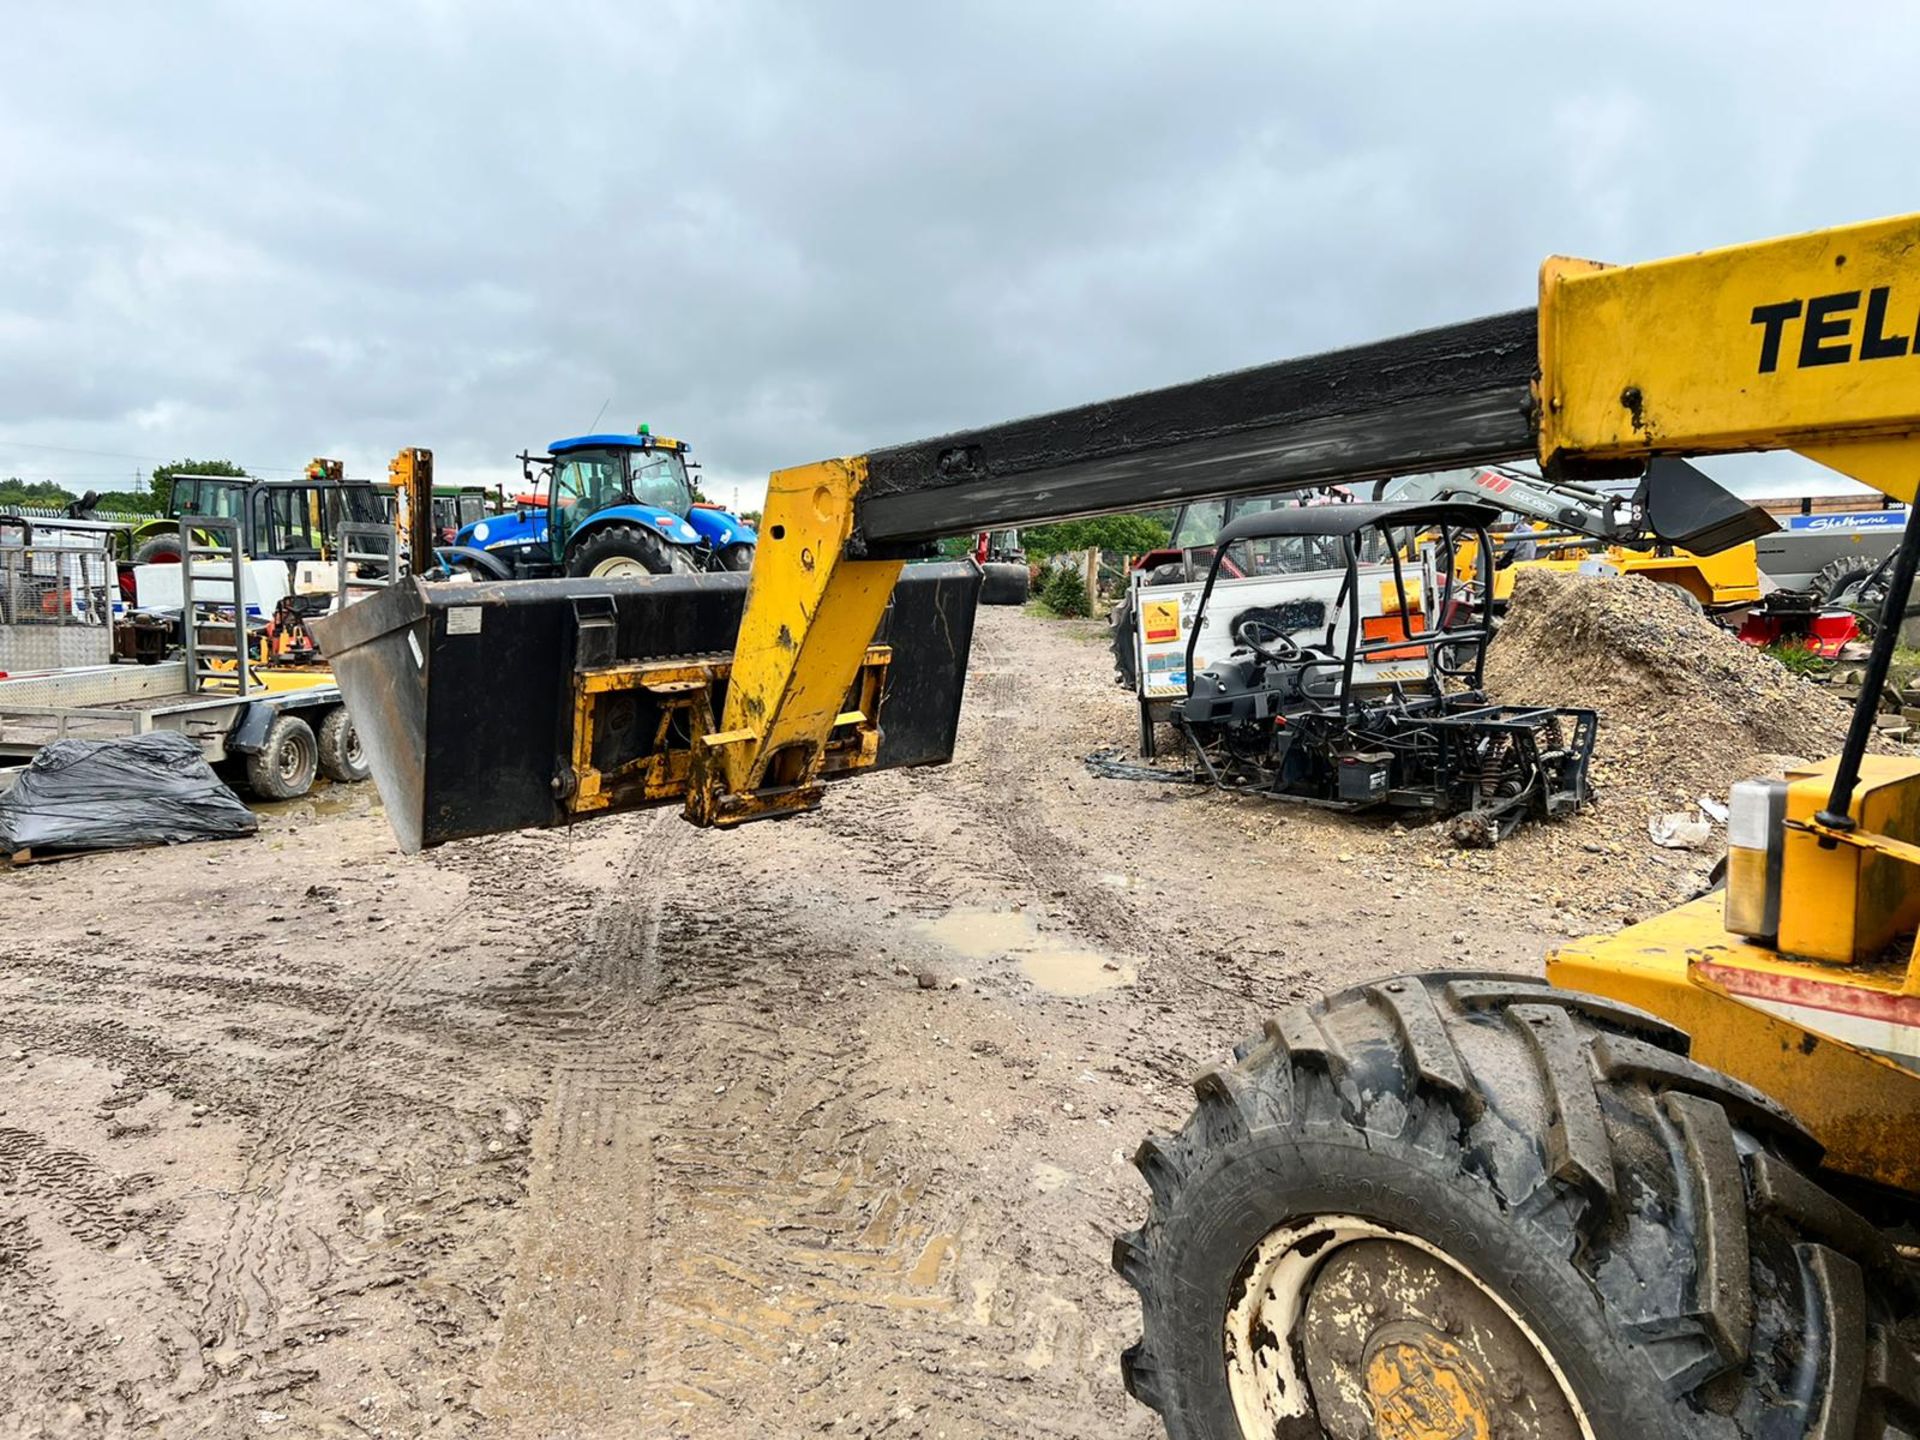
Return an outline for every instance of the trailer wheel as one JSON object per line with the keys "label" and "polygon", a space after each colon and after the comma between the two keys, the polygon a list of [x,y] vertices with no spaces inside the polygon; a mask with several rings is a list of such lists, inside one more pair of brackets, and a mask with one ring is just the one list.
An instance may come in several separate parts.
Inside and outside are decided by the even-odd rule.
{"label": "trailer wheel", "polygon": [[1911,1273],[1882,1233],[1811,1179],[1819,1149],[1771,1099],[1686,1058],[1687,1036],[1628,1006],[1511,977],[1428,975],[1380,981],[1289,1012],[1194,1084],[1200,1105],[1179,1135],[1145,1143],[1135,1160],[1153,1193],[1146,1226],[1115,1241],[1114,1266],[1141,1296],[1145,1334],[1123,1359],[1126,1388],[1160,1414],[1173,1440],[1464,1437],[1474,1440],[1746,1440],[1776,1434],[1860,1437],[1920,1432],[1916,1357],[1894,1327],[1915,1305]]}
{"label": "trailer wheel", "polygon": [[345,705],[336,705],[326,711],[317,733],[318,769],[331,780],[340,783],[354,783],[366,779],[371,771],[358,731]]}
{"label": "trailer wheel", "polygon": [[274,801],[294,799],[306,794],[313,784],[318,764],[318,748],[313,730],[298,716],[283,713],[272,722],[261,750],[246,757],[246,775],[249,788],[258,798]]}

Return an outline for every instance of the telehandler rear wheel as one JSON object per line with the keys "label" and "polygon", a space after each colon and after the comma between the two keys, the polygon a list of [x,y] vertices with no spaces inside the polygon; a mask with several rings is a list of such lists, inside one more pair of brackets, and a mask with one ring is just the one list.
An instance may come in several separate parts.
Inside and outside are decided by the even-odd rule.
{"label": "telehandler rear wheel", "polygon": [[1503,975],[1428,975],[1379,981],[1286,1013],[1194,1085],[1201,1103],[1179,1135],[1144,1144],[1135,1160],[1153,1192],[1146,1226],[1115,1241],[1114,1266],[1141,1295],[1145,1333],[1122,1364],[1128,1391],[1160,1413],[1173,1440],[1495,1440],[1731,1440],[1814,1435],[1829,1440],[1920,1434],[1920,1364],[1896,1327],[1916,1309],[1912,1275],[1884,1236],[1810,1178],[1819,1149],[1770,1099],[1687,1058],[1688,1037],[1653,1017],[1613,1002]]}

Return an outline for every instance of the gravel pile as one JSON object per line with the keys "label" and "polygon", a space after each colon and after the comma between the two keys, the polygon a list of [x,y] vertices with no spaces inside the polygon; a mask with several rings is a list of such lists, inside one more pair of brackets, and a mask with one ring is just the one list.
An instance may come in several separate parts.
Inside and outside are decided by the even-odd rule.
{"label": "gravel pile", "polygon": [[1592,774],[1603,809],[1619,823],[1644,823],[1648,814],[1682,809],[1704,796],[1723,801],[1732,782],[1779,768],[1786,758],[1820,758],[1839,750],[1850,712],[1830,689],[1793,673],[1692,609],[1676,589],[1637,577],[1566,575],[1531,570],[1518,576],[1506,622],[1489,651],[1486,690],[1500,703],[1585,706],[1601,713]]}

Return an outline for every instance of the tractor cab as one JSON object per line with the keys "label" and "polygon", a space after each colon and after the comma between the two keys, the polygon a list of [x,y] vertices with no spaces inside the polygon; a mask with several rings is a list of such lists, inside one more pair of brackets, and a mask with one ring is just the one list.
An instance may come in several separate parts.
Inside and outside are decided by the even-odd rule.
{"label": "tractor cab", "polygon": [[480,578],[516,578],[552,575],[608,577],[750,568],[756,537],[752,529],[730,512],[696,501],[685,443],[653,435],[644,426],[634,434],[593,434],[555,441],[542,456],[523,452],[520,458],[528,488],[515,512],[463,525],[444,559]]}
{"label": "tractor cab", "polygon": [[371,481],[345,479],[340,461],[317,460],[308,465],[305,477],[295,480],[261,480],[249,476],[172,475],[164,518],[146,522],[133,533],[134,559],[140,563],[177,563],[180,558],[180,518],[198,516],[237,521],[242,550],[253,559],[278,559],[292,566],[301,561],[334,558],[339,527],[346,522],[382,524],[389,518],[385,501]]}

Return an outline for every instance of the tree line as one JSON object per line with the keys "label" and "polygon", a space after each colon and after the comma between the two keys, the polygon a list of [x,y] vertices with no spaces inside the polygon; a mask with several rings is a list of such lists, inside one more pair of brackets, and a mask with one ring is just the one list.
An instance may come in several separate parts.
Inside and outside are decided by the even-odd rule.
{"label": "tree line", "polygon": [[239,466],[225,459],[206,461],[188,458],[155,468],[145,489],[96,492],[74,491],[53,480],[32,481],[17,476],[0,479],[0,510],[19,508],[42,508],[63,509],[90,493],[95,497],[88,508],[106,515],[148,516],[165,513],[170,477],[176,474],[192,474],[241,477],[247,473]]}

